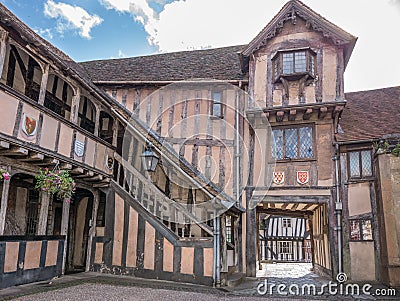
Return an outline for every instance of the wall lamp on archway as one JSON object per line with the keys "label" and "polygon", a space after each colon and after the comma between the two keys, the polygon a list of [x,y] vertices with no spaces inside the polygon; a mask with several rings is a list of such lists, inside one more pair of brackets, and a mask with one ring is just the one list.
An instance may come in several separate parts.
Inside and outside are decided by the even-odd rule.
{"label": "wall lamp on archway", "polygon": [[145,170],[149,172],[153,172],[155,171],[159,160],[159,156],[154,152],[154,146],[150,143],[148,143],[146,147],[146,150],[142,153],[141,157],[142,159],[142,163]]}

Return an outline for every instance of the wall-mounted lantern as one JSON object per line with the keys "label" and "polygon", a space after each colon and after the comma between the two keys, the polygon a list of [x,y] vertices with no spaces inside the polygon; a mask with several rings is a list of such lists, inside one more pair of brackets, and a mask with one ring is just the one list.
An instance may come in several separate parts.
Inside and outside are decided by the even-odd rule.
{"label": "wall-mounted lantern", "polygon": [[154,172],[158,163],[159,159],[159,157],[154,151],[154,147],[153,145],[149,143],[146,148],[146,149],[141,156],[144,169],[149,172]]}

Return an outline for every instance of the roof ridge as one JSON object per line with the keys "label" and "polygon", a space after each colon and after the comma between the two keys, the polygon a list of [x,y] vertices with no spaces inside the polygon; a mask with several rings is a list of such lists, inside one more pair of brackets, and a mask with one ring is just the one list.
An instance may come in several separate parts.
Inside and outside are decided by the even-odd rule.
{"label": "roof ridge", "polygon": [[400,89],[400,85],[398,86],[393,86],[389,87],[377,88],[366,90],[353,91],[349,92],[345,92],[345,94],[359,93],[366,92],[381,91],[391,89],[398,89],[396,88]]}
{"label": "roof ridge", "polygon": [[82,61],[78,62],[80,64],[103,61],[119,61],[132,59],[153,57],[166,55],[177,54],[186,53],[203,52],[217,50],[231,48],[235,48],[244,47],[247,45],[245,44],[241,45],[237,45],[218,47],[213,48],[201,49],[185,50],[168,52],[156,53],[144,55],[134,56],[119,58],[102,59],[98,59],[86,61]]}

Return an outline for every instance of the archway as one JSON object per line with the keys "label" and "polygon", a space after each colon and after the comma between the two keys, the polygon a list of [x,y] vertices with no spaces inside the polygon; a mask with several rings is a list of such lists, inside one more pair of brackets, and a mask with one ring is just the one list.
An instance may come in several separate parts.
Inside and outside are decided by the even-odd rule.
{"label": "archway", "polygon": [[89,230],[92,224],[93,195],[89,190],[78,188],[74,196],[71,201],[70,205],[69,226],[67,244],[67,258],[65,270],[68,273],[80,272],[85,271],[89,237]]}

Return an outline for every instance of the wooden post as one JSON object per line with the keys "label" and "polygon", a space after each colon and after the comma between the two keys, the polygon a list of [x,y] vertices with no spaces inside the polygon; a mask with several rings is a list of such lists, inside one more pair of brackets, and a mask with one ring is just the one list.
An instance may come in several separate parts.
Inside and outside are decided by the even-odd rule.
{"label": "wooden post", "polygon": [[94,134],[95,136],[99,136],[100,119],[100,110],[99,106],[96,105],[95,107],[96,111],[95,124]]}
{"label": "wooden post", "polygon": [[1,31],[0,35],[0,77],[3,71],[5,61],[6,53],[7,47],[6,49],[8,37],[8,32],[4,31]]}
{"label": "wooden post", "polygon": [[314,272],[315,270],[315,260],[314,247],[314,243],[313,226],[312,217],[308,216],[307,219],[309,224],[310,236],[310,242],[311,252],[312,266]]}
{"label": "wooden post", "polygon": [[117,146],[118,139],[118,135],[119,125],[118,119],[113,117],[113,139],[112,144],[113,146]]}
{"label": "wooden post", "polygon": [[221,236],[220,243],[221,241],[221,251],[220,255],[221,261],[221,272],[228,272],[227,252],[227,245],[226,226],[226,217],[228,217],[224,214],[225,215],[222,215],[220,220],[221,228],[220,234]]}
{"label": "wooden post", "polygon": [[66,260],[67,246],[68,238],[68,232],[69,218],[70,202],[68,201],[63,200],[62,214],[61,229],[61,235],[65,235],[64,249],[63,254],[62,272],[63,276],[65,272]]}
{"label": "wooden post", "polygon": [[79,123],[78,122],[78,117],[80,101],[81,92],[79,87],[78,87],[75,94],[72,99],[71,108],[70,121],[75,124]]}
{"label": "wooden post", "polygon": [[87,248],[86,265],[85,270],[87,273],[90,269],[90,265],[92,249],[93,239],[96,234],[96,226],[97,214],[99,202],[99,191],[96,191],[93,193],[94,197],[93,203],[92,216],[90,222],[89,235]]}
{"label": "wooden post", "polygon": [[40,209],[39,216],[39,220],[37,230],[37,235],[46,235],[47,223],[48,217],[48,213],[50,198],[50,194],[46,192],[41,192]]}
{"label": "wooden post", "polygon": [[10,181],[8,180],[4,180],[3,185],[1,201],[0,212],[0,235],[4,235],[5,221],[7,209],[8,197],[9,193]]}
{"label": "wooden post", "polygon": [[47,85],[49,73],[50,65],[48,64],[46,64],[44,68],[44,71],[42,76],[40,89],[38,101],[39,104],[42,105],[44,104],[45,97],[46,95]]}

